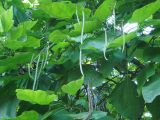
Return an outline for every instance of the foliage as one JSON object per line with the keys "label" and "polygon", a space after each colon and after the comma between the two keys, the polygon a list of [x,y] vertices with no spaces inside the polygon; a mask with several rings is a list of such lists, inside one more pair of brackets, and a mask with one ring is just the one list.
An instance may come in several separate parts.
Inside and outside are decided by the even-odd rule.
{"label": "foliage", "polygon": [[[88,119],[98,120],[145,119],[151,119],[156,120],[160,119],[160,110],[159,106],[160,102],[160,29],[160,0],[69,0],[1,0],[0,3],[0,94],[0,119],[5,120],[70,120],[79,119],[90,120]],[[146,116],[146,113],[150,113],[150,116]]]}

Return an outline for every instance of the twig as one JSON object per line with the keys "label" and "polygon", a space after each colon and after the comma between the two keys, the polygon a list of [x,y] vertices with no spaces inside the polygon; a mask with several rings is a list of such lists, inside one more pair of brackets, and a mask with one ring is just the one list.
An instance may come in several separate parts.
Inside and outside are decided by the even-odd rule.
{"label": "twig", "polygon": [[89,120],[92,116],[93,110],[93,106],[92,95],[90,85],[88,81],[87,91],[89,104],[89,111],[87,117],[82,120]]}

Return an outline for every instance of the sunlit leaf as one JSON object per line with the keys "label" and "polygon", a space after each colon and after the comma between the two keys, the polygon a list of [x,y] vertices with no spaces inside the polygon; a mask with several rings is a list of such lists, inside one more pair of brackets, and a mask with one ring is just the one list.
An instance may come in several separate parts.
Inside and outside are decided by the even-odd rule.
{"label": "sunlit leaf", "polygon": [[117,38],[112,42],[110,42],[108,47],[111,48],[116,48],[122,46],[124,42],[125,42],[125,43],[130,41],[136,37],[136,35],[137,37],[136,32],[132,32],[130,33],[129,33],[123,36],[123,35]]}
{"label": "sunlit leaf", "polygon": [[55,43],[63,42],[65,40],[69,38],[69,36],[68,35],[64,33],[59,30],[56,30],[52,32],[49,36],[49,40]]}
{"label": "sunlit leaf", "polygon": [[[84,32],[87,33],[92,32],[98,28],[99,26],[97,21],[85,21],[84,24]],[[74,31],[80,33],[81,33],[82,29],[82,22],[74,24]]]}
{"label": "sunlit leaf", "polygon": [[61,88],[63,92],[73,95],[75,95],[77,92],[81,87],[84,81],[83,79],[78,79],[80,80],[73,81],[67,84],[62,86],[62,88]]}
{"label": "sunlit leaf", "polygon": [[51,2],[53,3],[45,4],[40,5],[40,9],[44,11],[51,17],[61,19],[68,19],[72,18],[72,17],[76,10],[76,8],[75,4],[68,2]]}
{"label": "sunlit leaf", "polygon": [[151,3],[141,8],[140,8],[133,12],[133,14],[130,20],[128,21],[131,22],[138,22],[138,23],[142,22],[146,19],[148,18],[158,10],[160,9],[160,0],[158,0],[156,1]]}
{"label": "sunlit leaf", "polygon": [[108,18],[111,14],[115,5],[115,0],[105,0],[96,10],[94,14],[93,18],[98,20],[103,21],[107,19],[107,16]]}
{"label": "sunlit leaf", "polygon": [[53,94],[50,94],[45,91],[39,90],[35,91],[27,89],[16,89],[16,94],[18,99],[21,100],[27,101],[33,104],[45,105],[49,105],[51,102],[56,101],[57,101],[58,98],[57,95]]}
{"label": "sunlit leaf", "polygon": [[2,12],[1,14],[0,12],[0,32],[8,32],[11,28],[13,25],[13,9],[11,6],[11,8],[7,10]]}
{"label": "sunlit leaf", "polygon": [[32,110],[33,111],[26,111],[24,112],[19,116],[15,118],[7,119],[3,119],[6,120],[39,120],[39,116],[37,112]]}

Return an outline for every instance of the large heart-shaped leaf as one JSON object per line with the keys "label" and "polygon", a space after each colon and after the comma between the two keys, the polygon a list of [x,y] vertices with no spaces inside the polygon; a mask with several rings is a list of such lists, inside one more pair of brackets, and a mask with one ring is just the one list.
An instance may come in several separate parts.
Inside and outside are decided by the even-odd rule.
{"label": "large heart-shaped leaf", "polygon": [[77,94],[76,93],[81,87],[84,81],[83,78],[75,81],[73,81],[67,84],[62,86],[62,91],[69,94],[73,95]]}
{"label": "large heart-shaped leaf", "polygon": [[72,18],[72,16],[75,12],[76,11],[76,7],[75,4],[74,4],[70,2],[51,2],[53,3],[44,4],[40,5],[40,6],[39,8],[44,11],[51,17],[61,19],[68,19]]}
{"label": "large heart-shaped leaf", "polygon": [[126,80],[121,83],[121,84],[116,87],[111,96],[111,102],[115,108],[116,108],[118,112],[122,114],[124,116],[131,119],[135,119],[139,118],[140,114],[141,115],[143,111],[143,105],[142,98],[141,100],[138,96],[138,93],[137,93],[135,84],[130,80]]}
{"label": "large heart-shaped leaf", "polygon": [[45,91],[39,90],[35,91],[27,89],[16,89],[16,95],[19,100],[22,100],[27,101],[33,104],[45,105],[49,105],[51,102],[56,101],[57,101],[58,98],[57,95],[53,94],[50,94]]}

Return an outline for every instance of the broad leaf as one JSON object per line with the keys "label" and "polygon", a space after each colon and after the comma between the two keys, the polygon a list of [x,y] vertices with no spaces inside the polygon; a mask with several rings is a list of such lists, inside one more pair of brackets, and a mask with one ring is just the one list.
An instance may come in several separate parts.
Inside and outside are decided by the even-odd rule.
{"label": "broad leaf", "polygon": [[102,21],[106,20],[107,17],[111,15],[112,12],[115,5],[115,0],[105,0],[96,10],[93,17],[95,19]]}
{"label": "broad leaf", "polygon": [[160,75],[156,75],[158,74],[155,75],[152,77],[151,78],[149,82],[149,83],[146,84],[142,89],[142,91],[143,97],[146,103],[151,103],[159,94],[160,96],[160,89],[159,85],[160,83]]}
{"label": "broad leaf", "polygon": [[16,40],[6,40],[4,43],[6,47],[14,50],[20,49],[26,47],[36,48],[40,47],[40,40],[34,37],[30,36],[23,36],[20,38],[25,40],[22,41],[18,40],[20,41]]}
{"label": "broad leaf", "polygon": [[160,111],[159,113],[160,109],[160,106],[159,108],[160,104],[160,96],[157,96],[155,100],[154,98],[154,101],[151,103],[147,104],[147,109],[149,110],[153,117],[153,120],[158,120],[160,117]]}
{"label": "broad leaf", "polygon": [[145,6],[139,9],[138,9],[134,12],[133,13],[133,14],[130,20],[128,21],[131,22],[138,22],[138,23],[142,22],[146,19],[148,18],[158,10],[159,10],[160,6],[160,0],[158,0]]}
{"label": "broad leaf", "polygon": [[19,116],[15,118],[7,119],[3,119],[6,120],[39,120],[39,116],[37,112],[35,111],[26,111],[24,112]]}
{"label": "broad leaf", "polygon": [[103,61],[100,69],[100,74],[101,72],[104,77],[108,77],[110,74],[112,70],[113,72],[114,65],[114,61],[109,60],[107,61]]}
{"label": "broad leaf", "polygon": [[135,119],[140,118],[138,117],[142,114],[143,110],[143,103],[141,99],[139,98],[137,93],[135,84],[130,80],[126,80],[121,83],[121,84],[116,87],[112,94],[110,99],[112,104],[113,104],[113,105],[117,110],[120,113],[124,116],[130,119]]}
{"label": "broad leaf", "polygon": [[[102,120],[100,119],[104,120],[101,118],[106,117],[107,113],[108,112],[97,111],[93,111],[91,119],[92,118],[94,120]],[[75,119],[85,119],[87,117],[88,113],[86,112],[82,112],[78,114],[70,114],[72,115],[69,115]]]}
{"label": "broad leaf", "polygon": [[62,86],[62,88],[61,88],[63,92],[73,95],[75,95],[80,88],[81,88],[84,81],[83,78],[75,81],[73,81],[67,84]]}
{"label": "broad leaf", "polygon": [[45,4],[40,5],[40,6],[39,8],[47,13],[50,17],[54,18],[63,19],[68,19],[72,18],[72,17],[76,10],[76,8],[75,4],[74,4],[70,2],[51,2],[53,3]]}
{"label": "broad leaf", "polygon": [[116,48],[121,46],[125,43],[130,41],[136,37],[136,35],[137,37],[136,32],[132,32],[128,34],[127,34],[123,36],[123,35],[117,38],[112,42],[110,42],[108,47],[111,48]]}
{"label": "broad leaf", "polygon": [[9,57],[5,59],[0,60],[0,73],[6,72],[6,71],[14,69],[18,67],[18,65],[25,64],[29,62],[30,61],[33,54],[34,53],[26,52],[22,52],[20,53],[16,53],[13,57]]}
{"label": "broad leaf", "polygon": [[82,48],[82,49],[87,50],[98,50],[102,52],[103,51],[105,46],[104,47],[105,43],[104,44],[105,40],[104,42],[104,36],[98,36],[100,37],[86,39],[83,43]]}
{"label": "broad leaf", "polygon": [[1,13],[0,14],[0,32],[8,32],[11,28],[13,25],[13,9],[12,11],[13,8],[12,7],[6,11],[4,11]]}
{"label": "broad leaf", "polygon": [[10,83],[3,87],[0,87],[0,93],[4,93],[2,94],[0,94],[0,120],[2,120],[2,118],[11,118],[16,116],[16,108],[18,107],[19,101],[20,100],[17,100],[14,94],[15,94],[14,91],[16,88],[16,83],[15,85],[13,81],[12,83]]}
{"label": "broad leaf", "polygon": [[143,85],[144,85],[148,78],[155,74],[155,66],[152,64],[148,64],[150,65],[146,65],[146,67],[141,71],[137,77],[138,87],[141,89]]}
{"label": "broad leaf", "polygon": [[[84,24],[84,32],[87,33],[92,32],[98,28],[99,26],[98,22],[96,21],[85,21]],[[82,29],[82,22],[74,24],[74,32],[81,33]]]}
{"label": "broad leaf", "polygon": [[93,69],[89,67],[89,68],[84,69],[84,74],[85,72],[84,77],[84,82],[87,86],[88,84],[89,83],[91,87],[97,87],[102,85],[102,84],[105,80],[102,75],[103,74],[101,74]]}
{"label": "broad leaf", "polygon": [[52,32],[49,36],[49,40],[55,43],[63,42],[65,40],[69,38],[69,36],[68,35],[64,33],[59,30],[56,30]]}
{"label": "broad leaf", "polygon": [[147,61],[160,62],[160,56],[159,52],[160,48],[158,47],[148,47],[144,49],[143,56],[144,60]]}
{"label": "broad leaf", "polygon": [[45,91],[39,90],[35,91],[27,89],[16,89],[16,94],[18,99],[21,100],[27,101],[33,104],[48,105],[52,102],[55,101],[57,101],[58,97],[54,94],[50,94]]}

